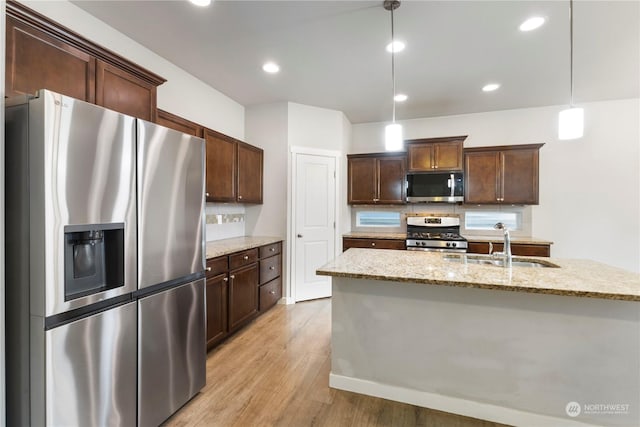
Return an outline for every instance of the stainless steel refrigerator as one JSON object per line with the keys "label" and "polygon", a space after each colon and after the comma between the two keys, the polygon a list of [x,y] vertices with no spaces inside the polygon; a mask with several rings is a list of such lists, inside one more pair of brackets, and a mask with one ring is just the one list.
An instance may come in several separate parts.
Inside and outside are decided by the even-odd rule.
{"label": "stainless steel refrigerator", "polygon": [[[35,97],[9,100],[6,109],[5,133],[6,167],[6,223],[7,425],[77,426],[157,425],[204,386],[205,345],[203,220],[204,194],[204,141],[42,89]],[[150,379],[149,368],[161,365]]]}
{"label": "stainless steel refrigerator", "polygon": [[143,426],[157,426],[183,405],[205,385],[206,330],[204,265],[205,261],[204,216],[204,140],[138,119],[137,128],[138,154],[137,208],[138,214],[138,289],[135,294],[138,302],[138,425]]}

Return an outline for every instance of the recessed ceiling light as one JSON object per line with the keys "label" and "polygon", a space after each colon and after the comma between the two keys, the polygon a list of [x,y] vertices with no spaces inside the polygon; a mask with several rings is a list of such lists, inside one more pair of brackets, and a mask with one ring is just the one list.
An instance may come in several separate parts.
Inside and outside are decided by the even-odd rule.
{"label": "recessed ceiling light", "polygon": [[500,84],[495,83],[491,83],[486,85],[481,89],[485,92],[489,92],[497,90],[500,86]]}
{"label": "recessed ceiling light", "polygon": [[262,68],[265,72],[273,74],[279,72],[280,68],[276,63],[272,62],[266,62],[262,67]]}
{"label": "recessed ceiling light", "polygon": [[544,24],[545,22],[545,18],[541,17],[532,17],[523,22],[519,27],[520,31],[527,32],[525,31],[530,31],[538,28]]}
{"label": "recessed ceiling light", "polygon": [[396,94],[394,98],[395,101],[398,102],[403,102],[407,100],[408,98],[408,96],[404,94]]}
{"label": "recessed ceiling light", "polygon": [[189,0],[191,3],[197,6],[203,7],[208,6],[211,4],[211,0]]}
{"label": "recessed ceiling light", "polygon": [[386,50],[389,52],[392,52],[396,53],[401,51],[405,49],[406,46],[404,42],[399,41],[393,41],[386,46]]}

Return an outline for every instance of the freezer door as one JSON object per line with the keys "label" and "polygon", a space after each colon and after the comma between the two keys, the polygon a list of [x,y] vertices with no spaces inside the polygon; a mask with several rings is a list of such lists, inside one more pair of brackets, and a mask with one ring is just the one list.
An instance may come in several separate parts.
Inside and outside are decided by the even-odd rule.
{"label": "freezer door", "polygon": [[[30,257],[29,276],[31,283],[31,313],[44,317],[64,312],[135,291],[136,277],[135,131],[135,119],[100,107],[44,90],[37,97],[29,102],[29,163],[24,165],[24,174],[28,174],[30,204],[22,214],[30,222],[29,243]],[[111,250],[118,252],[117,269],[123,273],[105,283],[96,280],[91,292],[70,293],[66,279],[65,249],[68,227],[83,227],[91,231],[89,224],[99,224],[103,227],[122,229],[117,251],[113,244]],[[28,179],[23,175],[17,179]]]}
{"label": "freezer door", "polygon": [[[44,406],[47,426],[134,426],[136,421],[136,303],[132,302],[58,327],[45,332],[45,355],[44,364],[46,383],[45,402],[40,402]],[[38,409],[34,407],[32,425],[42,425]],[[36,373],[43,371],[37,367],[32,367],[32,381],[36,381]],[[32,399],[32,405],[36,405],[37,399]]]}
{"label": "freezer door", "polygon": [[139,300],[138,315],[139,340],[138,355],[138,425],[142,427],[159,425],[193,397],[205,384],[206,339],[205,334],[205,280],[201,279]]}
{"label": "freezer door", "polygon": [[205,198],[204,193],[205,173],[204,140],[138,119],[137,124],[138,141],[137,152],[138,176],[138,288],[140,289],[204,271],[204,208]]}

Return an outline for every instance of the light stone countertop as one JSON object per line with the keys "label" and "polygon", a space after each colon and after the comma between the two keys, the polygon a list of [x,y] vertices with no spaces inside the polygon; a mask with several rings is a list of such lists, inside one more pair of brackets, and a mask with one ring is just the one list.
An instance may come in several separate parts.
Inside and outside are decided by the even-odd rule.
{"label": "light stone countertop", "polygon": [[524,257],[513,257],[520,260],[537,260],[555,263],[561,268],[543,268],[515,267],[510,269],[489,265],[467,264],[443,260],[445,254],[433,252],[351,248],[316,271],[319,275],[427,284],[537,293],[621,300],[640,301],[640,274],[634,273],[589,260]]}
{"label": "light stone countertop", "polygon": [[[343,237],[350,238],[384,239],[399,240],[406,240],[406,232],[352,232],[343,234]],[[548,240],[527,236],[511,236],[511,242],[521,244],[531,244],[550,245],[554,243]],[[462,235],[470,242],[482,242],[503,243],[504,240],[502,236],[493,236],[471,235]]]}
{"label": "light stone countertop", "polygon": [[245,236],[243,237],[233,238],[206,242],[206,258],[208,259],[230,254],[236,252],[274,243],[283,240],[281,237],[259,236]]}
{"label": "light stone countertop", "polygon": [[[511,235],[510,237],[512,243],[525,244],[529,244],[550,245],[554,243],[551,241],[534,237],[527,237],[515,236]],[[493,236],[471,235],[467,234],[463,236],[470,242],[482,242],[503,243],[504,241],[503,236]]]}
{"label": "light stone countertop", "polygon": [[379,239],[402,240],[406,240],[406,232],[351,232],[349,233],[343,234],[343,237],[350,238],[356,238]]}

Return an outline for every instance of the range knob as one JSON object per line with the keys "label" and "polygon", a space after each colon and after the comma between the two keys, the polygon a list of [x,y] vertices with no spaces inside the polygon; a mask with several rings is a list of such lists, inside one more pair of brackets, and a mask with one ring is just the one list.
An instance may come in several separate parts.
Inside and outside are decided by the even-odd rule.
{"label": "range knob", "polygon": [[451,244],[452,245],[450,246],[455,248],[457,245],[457,243],[456,242],[452,242]]}
{"label": "range knob", "polygon": [[451,247],[451,243],[449,242],[447,242],[446,245],[447,247]]}

